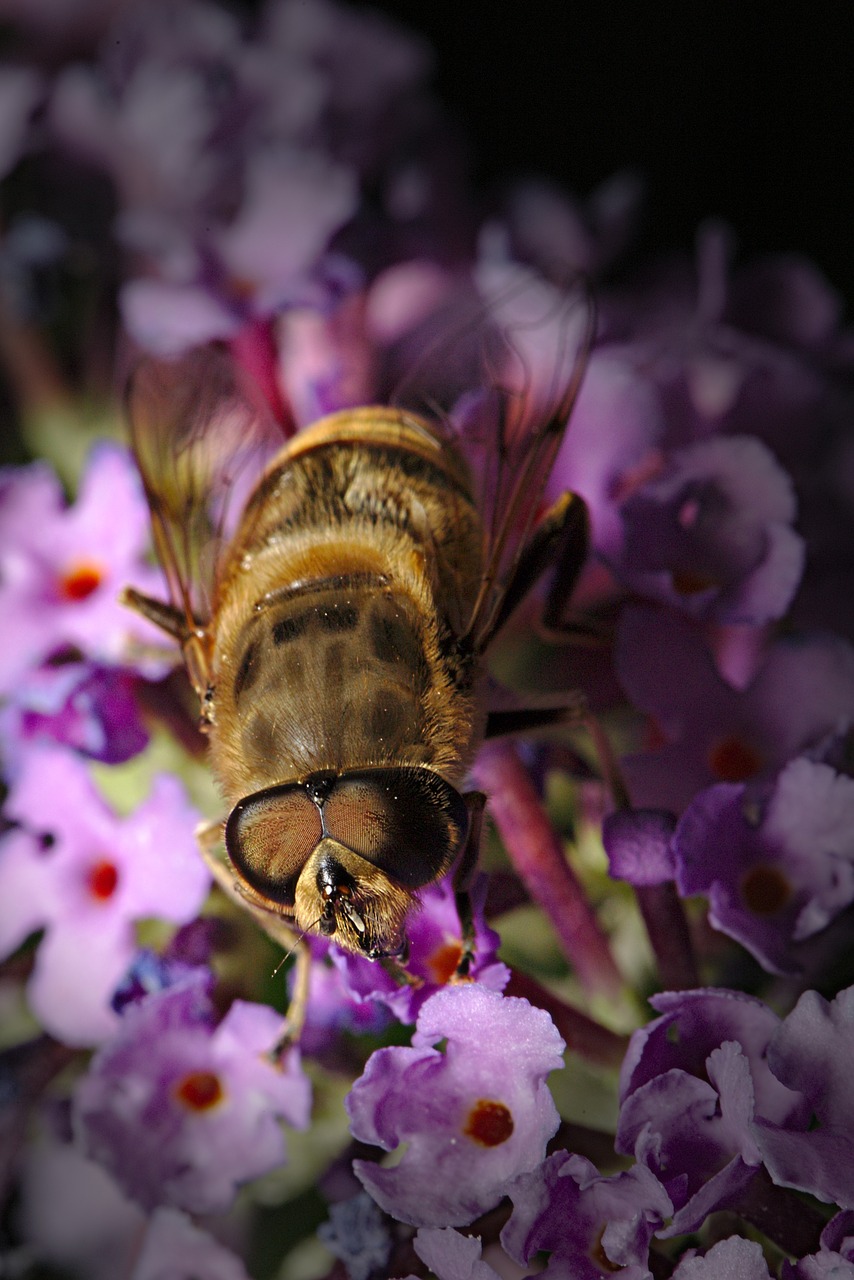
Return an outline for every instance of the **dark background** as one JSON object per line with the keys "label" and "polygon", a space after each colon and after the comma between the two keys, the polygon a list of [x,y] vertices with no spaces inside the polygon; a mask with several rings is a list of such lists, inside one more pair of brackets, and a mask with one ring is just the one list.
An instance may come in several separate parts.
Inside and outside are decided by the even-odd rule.
{"label": "dark background", "polygon": [[511,4],[458,0],[458,19],[449,21],[446,10],[423,0],[374,0],[374,6],[425,35],[437,52],[434,83],[442,100],[467,129],[477,183],[484,189],[509,176],[539,172],[582,196],[623,166],[636,168],[647,178],[648,194],[641,242],[644,249],[691,248],[698,223],[712,214],[732,224],[743,257],[765,251],[796,250],[812,258],[852,304],[854,289],[854,4],[694,2],[686,0],[640,0],[636,3],[518,0]]}

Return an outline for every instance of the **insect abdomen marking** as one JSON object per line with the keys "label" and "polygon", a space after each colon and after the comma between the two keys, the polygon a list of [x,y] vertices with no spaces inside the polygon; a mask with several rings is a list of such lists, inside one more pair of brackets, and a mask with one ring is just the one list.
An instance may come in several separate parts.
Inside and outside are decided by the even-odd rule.
{"label": "insect abdomen marking", "polygon": [[396,665],[406,665],[413,670],[423,661],[423,651],[409,619],[402,617],[394,602],[387,600],[377,600],[370,609],[368,619],[370,643],[374,655],[379,661]]}
{"label": "insect abdomen marking", "polygon": [[330,604],[317,610],[318,620],[321,630],[330,633],[336,633],[353,630],[359,625],[359,610],[349,602],[342,604],[336,603]]}
{"label": "insect abdomen marking", "polygon": [[304,633],[310,622],[311,610],[307,610],[302,613],[289,617],[280,618],[271,626],[271,635],[274,646],[279,647],[290,642]]}
{"label": "insect abdomen marking", "polygon": [[256,641],[251,641],[247,646],[242,657],[234,682],[234,693],[235,699],[239,699],[242,693],[252,685],[257,678],[259,669],[256,660],[258,653],[258,645]]}

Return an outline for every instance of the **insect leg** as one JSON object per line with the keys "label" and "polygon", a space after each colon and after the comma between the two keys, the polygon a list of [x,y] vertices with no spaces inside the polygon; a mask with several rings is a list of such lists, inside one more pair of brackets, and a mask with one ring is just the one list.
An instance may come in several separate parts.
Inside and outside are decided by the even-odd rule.
{"label": "insect leg", "polygon": [[183,643],[188,637],[189,632],[184,614],[172,605],[148,596],[131,587],[124,587],[119,598],[122,604],[138,613],[169,635],[179,643]]}
{"label": "insect leg", "polygon": [[464,798],[469,814],[469,829],[467,839],[454,874],[455,901],[461,926],[461,953],[456,972],[458,978],[467,977],[474,957],[475,943],[473,915],[469,889],[478,861],[486,796],[483,792],[473,791],[465,794]]}
{"label": "insect leg", "polygon": [[566,695],[560,706],[536,707],[524,707],[490,711],[487,716],[485,731],[484,735],[485,739],[523,734],[552,726],[576,723],[586,712],[586,702],[579,692],[571,692]]}
{"label": "insect leg", "polygon": [[309,990],[311,954],[302,934],[298,933],[279,911],[273,911],[249,891],[245,890],[236,879],[233,872],[217,853],[217,847],[223,842],[224,820],[218,820],[200,825],[195,831],[196,840],[203,858],[218,886],[234,904],[251,913],[259,926],[271,940],[288,953],[296,955],[296,968],[293,992],[283,1023],[282,1030],[270,1055],[276,1058],[290,1045],[297,1042],[305,1019]]}
{"label": "insect leg", "polygon": [[547,626],[553,626],[560,611],[560,606],[572,591],[587,555],[589,539],[589,518],[586,505],[581,497],[565,491],[544,514],[523,546],[512,569],[499,606],[488,630],[479,641],[480,651],[485,650],[545,570],[552,565],[556,567],[555,586],[549,596],[544,616]]}

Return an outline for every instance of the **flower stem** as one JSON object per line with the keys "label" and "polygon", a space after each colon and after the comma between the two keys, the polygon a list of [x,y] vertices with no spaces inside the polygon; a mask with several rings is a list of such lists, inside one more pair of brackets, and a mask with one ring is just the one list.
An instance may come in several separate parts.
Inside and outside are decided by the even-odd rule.
{"label": "flower stem", "polygon": [[691,990],[700,985],[696,962],[683,906],[672,881],[654,885],[640,885],[635,887],[636,898],[656,960],[660,982],[664,990]]}
{"label": "flower stem", "polygon": [[622,990],[622,981],[607,940],[580,883],[566,859],[562,844],[545,811],[535,788],[514,747],[507,743],[490,744],[481,751],[474,772],[478,783],[488,794],[490,811],[513,864],[534,899],[549,916],[564,951],[588,993],[615,996]]}
{"label": "flower stem", "polygon": [[278,357],[272,321],[258,318],[246,325],[240,332],[230,339],[229,346],[236,363],[250,375],[257,385],[276,420],[282,428],[286,437],[292,436],[297,429],[290,408],[282,393],[277,374]]}
{"label": "flower stem", "polygon": [[569,1049],[588,1061],[607,1067],[618,1067],[622,1063],[628,1043],[628,1038],[610,1030],[592,1018],[568,1004],[545,988],[529,975],[513,970],[504,994],[527,999],[532,1004],[545,1010],[550,1016]]}

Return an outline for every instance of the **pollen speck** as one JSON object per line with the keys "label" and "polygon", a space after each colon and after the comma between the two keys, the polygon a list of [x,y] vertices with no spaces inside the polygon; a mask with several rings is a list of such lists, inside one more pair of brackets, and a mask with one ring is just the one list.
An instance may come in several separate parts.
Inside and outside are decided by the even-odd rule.
{"label": "pollen speck", "polygon": [[477,1143],[489,1148],[501,1145],[511,1137],[514,1127],[513,1119],[510,1111],[504,1103],[496,1101],[480,1099],[475,1103],[470,1112],[463,1132]]}

